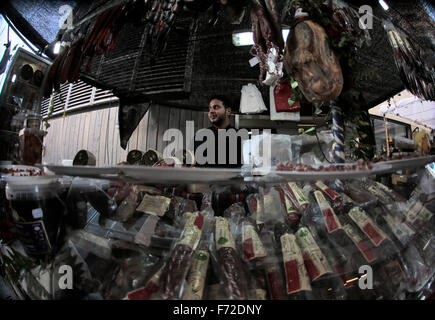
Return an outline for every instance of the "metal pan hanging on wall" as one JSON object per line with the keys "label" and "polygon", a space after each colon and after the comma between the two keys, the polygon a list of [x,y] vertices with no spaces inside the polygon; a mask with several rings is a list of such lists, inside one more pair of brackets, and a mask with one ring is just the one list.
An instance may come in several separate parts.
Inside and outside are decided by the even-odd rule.
{"label": "metal pan hanging on wall", "polygon": [[96,159],[94,155],[90,152],[86,150],[80,150],[76,155],[74,158],[73,162],[73,166],[80,165],[96,166]]}
{"label": "metal pan hanging on wall", "polygon": [[40,87],[43,81],[44,75],[42,71],[40,70],[36,70],[33,75],[32,82],[35,86]]}
{"label": "metal pan hanging on wall", "polygon": [[128,164],[133,165],[139,165],[141,160],[143,156],[143,152],[139,150],[132,150],[127,154],[127,158],[126,160]]}
{"label": "metal pan hanging on wall", "polygon": [[24,64],[20,69],[20,75],[22,79],[27,81],[32,79],[34,71],[31,65],[27,64]]}
{"label": "metal pan hanging on wall", "polygon": [[163,159],[163,155],[157,150],[153,149],[148,149],[143,156],[141,160],[141,164],[149,166],[151,166]]}

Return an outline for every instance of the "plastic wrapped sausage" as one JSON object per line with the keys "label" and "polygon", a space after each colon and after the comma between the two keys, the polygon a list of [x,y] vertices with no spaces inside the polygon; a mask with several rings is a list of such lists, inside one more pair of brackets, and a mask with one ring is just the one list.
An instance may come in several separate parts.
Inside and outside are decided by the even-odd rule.
{"label": "plastic wrapped sausage", "polygon": [[246,277],[244,273],[241,260],[236,250],[235,243],[231,234],[228,221],[222,217],[217,217],[215,227],[215,237],[217,257],[225,289],[231,299],[240,300],[244,300],[248,299],[248,293]]}
{"label": "plastic wrapped sausage", "polygon": [[186,220],[186,221],[181,239],[177,242],[172,252],[168,262],[167,273],[165,279],[165,284],[163,296],[164,299],[175,298],[181,297],[182,285],[184,284],[184,280],[190,267],[192,255],[200,240],[204,223],[204,216],[199,212],[194,213],[190,213]]}

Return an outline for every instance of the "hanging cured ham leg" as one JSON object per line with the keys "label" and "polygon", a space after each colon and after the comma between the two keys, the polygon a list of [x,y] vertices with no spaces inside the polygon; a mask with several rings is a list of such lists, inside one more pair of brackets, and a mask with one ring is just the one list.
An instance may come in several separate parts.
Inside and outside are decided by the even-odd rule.
{"label": "hanging cured ham leg", "polygon": [[301,19],[299,18],[296,23],[287,39],[286,44],[284,60],[284,65],[288,73],[297,81],[302,92],[309,102],[317,102],[333,100],[339,96],[342,90],[343,84],[343,77],[341,68],[338,60],[334,53],[330,48],[325,31],[321,26],[314,22],[305,18]]}

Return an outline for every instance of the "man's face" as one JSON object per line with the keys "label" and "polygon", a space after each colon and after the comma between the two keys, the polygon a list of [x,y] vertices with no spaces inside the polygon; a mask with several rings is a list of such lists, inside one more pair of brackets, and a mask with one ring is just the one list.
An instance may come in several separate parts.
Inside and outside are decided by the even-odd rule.
{"label": "man's face", "polygon": [[222,101],[217,99],[214,99],[210,101],[209,105],[209,109],[208,116],[211,123],[216,126],[220,126],[230,114],[231,111],[230,108],[225,108]]}

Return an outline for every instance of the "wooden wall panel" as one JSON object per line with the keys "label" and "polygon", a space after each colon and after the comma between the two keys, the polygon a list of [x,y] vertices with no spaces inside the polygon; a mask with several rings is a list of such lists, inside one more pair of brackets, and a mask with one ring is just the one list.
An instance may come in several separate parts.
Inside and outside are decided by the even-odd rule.
{"label": "wooden wall panel", "polygon": [[[171,108],[169,114],[169,118],[168,129],[179,129],[180,127],[180,114],[181,110],[177,108]],[[173,142],[172,140],[170,141],[165,141],[163,145],[163,148],[162,153],[164,149],[168,144]]]}
{"label": "wooden wall panel", "polygon": [[163,153],[166,142],[163,141],[163,137],[165,132],[169,127],[170,112],[170,108],[168,107],[163,106],[159,106],[158,130],[157,139],[157,150]]}
{"label": "wooden wall panel", "polygon": [[87,112],[86,114],[85,127],[83,133],[83,144],[82,142],[83,149],[87,149],[88,148],[89,134],[90,127],[91,113]]}
{"label": "wooden wall panel", "polygon": [[74,159],[74,157],[77,152],[78,129],[78,128],[80,124],[80,116],[81,115],[77,114],[76,115],[72,115],[70,118],[71,126],[70,133],[71,131],[70,137],[70,141],[68,151],[68,159]]}
{"label": "wooden wall panel", "polygon": [[181,129],[184,138],[179,148],[185,148],[186,130],[186,121],[194,121],[195,131],[204,127],[209,127],[207,113],[198,111],[184,110],[157,105],[152,105],[133,133],[125,151],[120,146],[118,115],[118,107],[113,107],[75,114],[67,114],[65,118],[59,117],[49,119],[50,127],[44,141],[45,150],[43,156],[43,162],[49,164],[61,164],[63,159],[73,159],[77,152],[82,149],[88,150],[96,156],[97,166],[114,165],[126,160],[127,154],[130,150],[137,149],[144,152],[150,148],[157,148],[161,153],[169,143],[163,140],[164,132],[170,128]]}
{"label": "wooden wall panel", "polygon": [[150,112],[149,109],[141,120],[138,126],[138,138],[137,149],[143,152],[145,152],[147,148],[147,131],[149,120],[149,116]]}
{"label": "wooden wall panel", "polygon": [[114,133],[116,124],[115,121],[115,113],[119,109],[115,108],[110,108],[109,111],[108,129],[107,138],[107,160],[107,164],[109,165],[111,164],[115,164],[113,150],[115,150],[115,147],[113,142],[114,138]]}
{"label": "wooden wall panel", "polygon": [[147,133],[147,149],[154,148],[156,148],[157,144],[158,127],[159,117],[159,113],[160,109],[158,105],[152,105],[149,110],[150,113],[149,118]]}
{"label": "wooden wall panel", "polygon": [[99,152],[98,156],[99,160],[99,164],[100,166],[107,165],[107,161],[108,137],[108,125],[110,113],[110,109],[107,108],[102,110],[102,115],[100,135]]}

